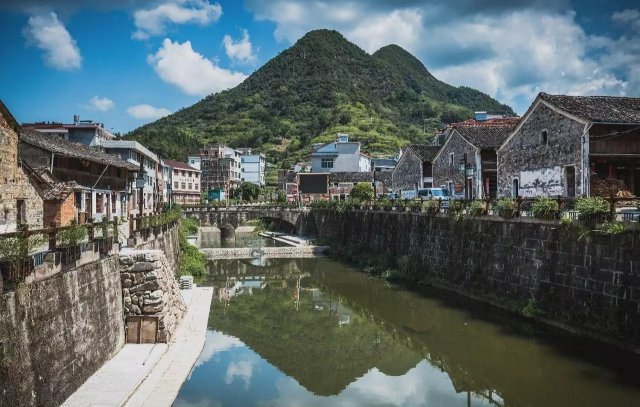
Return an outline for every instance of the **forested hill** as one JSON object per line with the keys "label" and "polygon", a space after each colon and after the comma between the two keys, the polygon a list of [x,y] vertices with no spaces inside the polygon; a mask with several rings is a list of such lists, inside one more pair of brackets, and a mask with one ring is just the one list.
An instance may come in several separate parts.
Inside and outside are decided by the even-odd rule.
{"label": "forested hill", "polygon": [[412,55],[396,45],[385,46],[371,56],[333,30],[316,30],[308,33],[292,46],[272,59],[235,88],[208,96],[194,105],[132,131],[125,137],[137,140],[164,157],[183,160],[204,144],[220,142],[236,147],[256,147],[271,159],[285,166],[306,156],[312,143],[332,141],[338,132],[348,133],[352,139],[362,141],[364,151],[374,154],[394,153],[408,142],[419,142],[427,140],[435,129],[446,123],[470,118],[474,110],[485,110],[493,113],[514,114],[511,108],[476,90],[464,87],[457,88],[439,81]]}

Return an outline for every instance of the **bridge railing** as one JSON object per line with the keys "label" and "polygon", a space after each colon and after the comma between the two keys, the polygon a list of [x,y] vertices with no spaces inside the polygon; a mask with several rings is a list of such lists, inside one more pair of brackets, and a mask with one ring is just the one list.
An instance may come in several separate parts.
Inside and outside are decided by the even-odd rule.
{"label": "bridge railing", "polygon": [[299,205],[283,204],[271,204],[251,205],[247,204],[245,205],[226,206],[212,205],[193,205],[183,206],[182,208],[185,213],[196,212],[242,212],[253,211],[276,210],[292,210],[301,209]]}

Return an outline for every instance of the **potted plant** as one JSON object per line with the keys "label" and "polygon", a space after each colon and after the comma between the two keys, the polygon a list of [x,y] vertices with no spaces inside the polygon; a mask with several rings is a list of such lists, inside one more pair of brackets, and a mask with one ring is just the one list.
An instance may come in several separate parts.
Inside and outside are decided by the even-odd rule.
{"label": "potted plant", "polygon": [[559,206],[557,201],[553,199],[546,197],[540,197],[535,200],[531,206],[531,211],[534,217],[538,219],[547,220],[553,220],[558,218],[559,210]]}
{"label": "potted plant", "polygon": [[597,223],[601,223],[608,219],[607,218],[610,210],[610,204],[602,197],[586,197],[576,199],[575,209],[578,213],[578,219],[585,223],[594,225]]}
{"label": "potted plant", "polygon": [[438,201],[434,199],[429,199],[423,203],[423,207],[426,213],[430,214],[431,215],[436,215],[439,211],[439,209],[440,205]]}
{"label": "potted plant", "polygon": [[517,203],[515,199],[507,198],[501,198],[493,205],[494,213],[498,213],[499,216],[505,219],[510,219],[515,217],[517,213]]}
{"label": "potted plant", "polygon": [[473,217],[477,217],[483,215],[485,211],[485,204],[483,201],[479,200],[473,200],[467,207],[466,212],[468,216]]}

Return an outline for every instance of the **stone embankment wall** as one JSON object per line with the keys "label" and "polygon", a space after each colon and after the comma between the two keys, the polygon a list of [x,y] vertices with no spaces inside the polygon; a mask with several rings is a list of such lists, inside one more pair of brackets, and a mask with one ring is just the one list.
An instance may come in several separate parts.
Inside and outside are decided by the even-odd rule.
{"label": "stone embankment wall", "polygon": [[170,228],[166,231],[162,233],[159,233],[155,239],[151,239],[143,243],[136,245],[136,249],[143,250],[161,250],[164,254],[172,269],[176,269],[177,267],[179,248],[179,228],[176,226]]}
{"label": "stone embankment wall", "polygon": [[111,256],[36,283],[19,285],[18,290],[0,295],[0,406],[50,406],[59,405],[91,375],[120,349],[124,342],[124,327],[118,256]]}
{"label": "stone embankment wall", "polygon": [[164,253],[160,250],[128,250],[122,252],[119,260],[121,273],[122,293],[125,316],[131,315],[158,316],[158,342],[169,342],[172,336],[186,312],[186,307],[175,278],[175,270],[171,265]]}
{"label": "stone embankment wall", "polygon": [[408,280],[419,281],[444,288],[516,311],[523,311],[525,307],[548,323],[637,351],[640,347],[640,233],[630,232],[611,236],[591,234],[585,237],[582,233],[556,224],[487,219],[458,220],[422,214],[371,211],[342,214],[326,210],[314,210],[320,236],[331,240],[339,250],[390,253],[397,258],[401,276]]}
{"label": "stone embankment wall", "polygon": [[251,258],[261,256],[271,258],[289,258],[312,257],[321,256],[329,248],[325,246],[301,246],[297,247],[273,247],[251,248],[205,248],[200,250],[209,260],[220,259],[230,259]]}

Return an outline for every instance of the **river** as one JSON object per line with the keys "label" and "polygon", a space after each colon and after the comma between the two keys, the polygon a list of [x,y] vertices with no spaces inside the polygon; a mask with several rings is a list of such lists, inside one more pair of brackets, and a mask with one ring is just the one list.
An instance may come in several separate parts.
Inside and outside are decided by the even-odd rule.
{"label": "river", "polygon": [[221,260],[210,262],[208,274],[201,284],[215,287],[206,343],[202,353],[173,406],[528,406],[640,406],[640,377],[637,373],[638,357],[568,335],[556,332],[485,306],[437,291],[414,292],[368,276],[342,263],[326,258],[310,259],[279,259]]}

